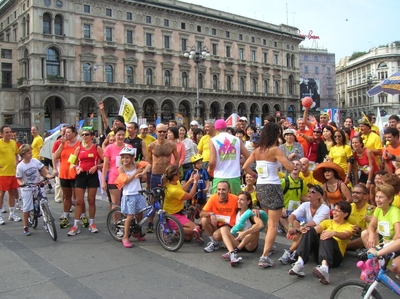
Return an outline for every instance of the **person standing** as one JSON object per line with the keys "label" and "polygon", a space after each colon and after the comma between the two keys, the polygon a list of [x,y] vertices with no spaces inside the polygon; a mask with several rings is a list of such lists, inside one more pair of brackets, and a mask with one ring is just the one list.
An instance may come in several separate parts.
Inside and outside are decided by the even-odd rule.
{"label": "person standing", "polygon": [[147,154],[146,151],[146,145],[145,141],[140,138],[139,137],[137,133],[138,129],[139,128],[137,123],[135,122],[129,122],[126,127],[126,129],[128,133],[128,137],[126,137],[124,141],[125,143],[130,145],[136,150],[136,154],[135,161],[139,161],[143,160],[146,161]]}
{"label": "person standing", "polygon": [[202,155],[203,157],[203,168],[206,169],[208,168],[208,163],[210,159],[210,140],[215,136],[216,136],[215,124],[214,120],[207,120],[205,123],[204,127],[205,135],[202,136],[200,140],[197,147],[198,151],[198,153]]}
{"label": "person standing", "polygon": [[[268,214],[268,222],[263,252],[259,260],[259,266],[265,268],[274,266],[274,261],[268,257],[270,251],[276,238],[278,226],[284,205],[283,196],[283,192],[278,174],[278,167],[284,166],[288,171],[292,171],[294,167],[292,163],[288,160],[276,144],[280,133],[279,125],[274,123],[267,123],[263,128],[260,138],[260,140],[257,144],[255,149],[251,154],[243,166],[244,170],[257,178],[257,192],[259,196],[260,205]],[[256,162],[256,166],[257,174],[251,170],[250,166],[252,162]]]}
{"label": "person standing", "polygon": [[144,141],[146,147],[147,149],[148,145],[156,140],[157,139],[150,134],[149,133],[149,127],[147,124],[143,124],[139,126],[140,134],[137,136]]}
{"label": "person standing", "polygon": [[237,137],[233,136],[226,132],[227,125],[223,119],[218,119],[215,123],[215,128],[218,132],[218,134],[210,140],[210,158],[208,168],[208,173],[213,174],[214,179],[211,194],[216,193],[216,187],[219,181],[228,181],[231,188],[231,193],[237,195],[241,190],[241,183],[240,179],[241,171],[240,164],[241,166],[241,157],[246,159],[250,156],[243,142]]}
{"label": "person standing", "polygon": [[[2,138],[0,140],[0,207],[3,207],[3,202],[5,193],[8,192],[9,210],[9,220],[18,222],[22,220],[15,212],[15,198],[17,190],[19,186],[16,176],[16,167],[18,159],[18,149],[17,145],[15,141],[11,139],[11,135],[12,131],[10,126],[4,125],[6,126],[1,127]],[[1,215],[0,218],[0,225],[6,224],[5,223]]]}
{"label": "person standing", "polygon": [[66,129],[68,127],[67,123],[60,128],[60,135],[58,138],[54,143],[52,149],[52,156],[53,174],[55,177],[55,194],[54,198],[55,202],[60,203],[62,203],[63,199],[62,190],[60,183],[60,179],[58,176],[60,165],[60,160],[55,158],[54,154],[60,146],[62,138],[64,138]]}
{"label": "person standing", "polygon": [[37,126],[32,126],[31,129],[31,133],[33,137],[33,140],[31,145],[32,147],[32,158],[38,159],[40,162],[40,151],[43,146],[44,142],[42,137],[39,134],[39,130]]}

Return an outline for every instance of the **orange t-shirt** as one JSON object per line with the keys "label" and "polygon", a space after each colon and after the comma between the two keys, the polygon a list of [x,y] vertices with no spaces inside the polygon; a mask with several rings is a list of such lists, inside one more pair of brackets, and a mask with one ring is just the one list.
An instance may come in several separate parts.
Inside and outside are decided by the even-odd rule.
{"label": "orange t-shirt", "polygon": [[74,154],[77,147],[79,147],[81,143],[77,141],[75,145],[71,147],[66,143],[63,148],[60,157],[60,165],[59,178],[63,179],[67,179],[71,180],[76,178],[76,173],[75,168],[69,166],[72,166],[68,160],[71,154]]}
{"label": "orange t-shirt", "polygon": [[[386,146],[385,145],[382,149],[382,156],[385,157],[385,151],[387,151],[391,154],[395,156],[400,156],[400,146],[395,149],[390,145]],[[385,165],[389,167],[390,170],[391,168],[391,173],[394,173],[396,169],[400,168],[400,162],[384,160],[385,161]]]}
{"label": "orange t-shirt", "polygon": [[296,133],[296,137],[298,142],[302,145],[304,153],[305,156],[308,153],[309,145],[305,138],[298,135],[300,134],[304,134],[304,135],[312,137],[313,135],[313,134],[312,130],[308,129],[309,130],[305,129],[304,131],[297,130]]}
{"label": "orange t-shirt", "polygon": [[237,202],[238,198],[235,194],[228,194],[228,203],[220,203],[220,200],[217,194],[213,194],[209,199],[203,209],[204,211],[209,212],[213,212],[216,216],[218,221],[217,226],[219,227],[225,225],[223,224],[228,224],[232,227],[235,225],[238,206]]}

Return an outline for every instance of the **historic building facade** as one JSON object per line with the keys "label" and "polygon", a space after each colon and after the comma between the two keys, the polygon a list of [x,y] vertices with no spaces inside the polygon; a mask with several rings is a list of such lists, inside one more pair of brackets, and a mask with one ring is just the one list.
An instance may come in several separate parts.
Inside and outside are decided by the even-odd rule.
{"label": "historic building facade", "polygon": [[212,9],[173,0],[144,1],[20,0],[7,0],[0,3],[0,38],[1,58],[0,123],[7,121],[29,126],[36,124],[43,130],[51,129],[61,122],[74,123],[76,119],[88,119],[94,112],[94,127],[99,122],[98,103],[103,102],[110,121],[118,112],[123,94],[133,103],[139,118],[144,118],[152,122],[158,119],[163,122],[181,115],[185,124],[196,118],[196,64],[182,54],[192,46],[198,50],[207,49],[212,56],[198,64],[201,121],[210,118],[225,118],[235,112],[253,121],[257,117],[262,118],[269,114],[299,116],[299,44],[303,39],[297,35],[297,28],[284,25],[275,25]]}
{"label": "historic building facade", "polygon": [[370,97],[366,94],[368,90],[395,72],[400,71],[400,42],[394,42],[388,45],[370,49],[369,52],[354,59],[348,56],[341,59],[336,65],[336,87],[338,107],[340,107],[342,120],[346,117],[352,117],[354,122],[362,117],[362,113],[376,113],[378,107],[388,115],[395,114],[400,114],[400,100],[399,95],[392,95],[383,93]]}

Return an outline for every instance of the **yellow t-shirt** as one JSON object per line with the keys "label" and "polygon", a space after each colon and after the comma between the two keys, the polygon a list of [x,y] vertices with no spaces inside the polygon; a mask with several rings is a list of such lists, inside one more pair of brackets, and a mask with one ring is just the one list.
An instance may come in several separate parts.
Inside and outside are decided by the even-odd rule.
{"label": "yellow t-shirt", "polygon": [[[348,222],[344,222],[346,223],[340,225],[329,219],[330,220],[325,220],[321,222],[319,226],[324,230],[338,232],[344,232],[349,231],[352,235],[352,224]],[[338,243],[342,256],[344,256],[347,245],[349,241],[349,239],[345,240],[342,240],[336,237],[333,237]]]}
{"label": "yellow t-shirt", "polygon": [[18,153],[18,148],[16,143],[13,139],[8,142],[4,142],[3,139],[0,139],[0,176],[15,176],[16,174],[16,157]]}
{"label": "yellow t-shirt", "polygon": [[400,195],[398,194],[394,196],[394,201],[393,199],[392,205],[400,209]]}
{"label": "yellow t-shirt", "polygon": [[352,207],[351,213],[348,219],[348,222],[359,227],[362,231],[363,230],[367,228],[367,223],[365,219],[365,216],[367,212],[367,210],[370,205],[367,203],[365,203],[364,207],[363,207],[359,210],[356,209],[356,205],[355,203],[351,203],[351,209]]}
{"label": "yellow t-shirt", "polygon": [[345,174],[347,174],[348,166],[348,161],[347,163],[348,158],[352,157],[354,155],[350,146],[346,144],[347,145],[341,146],[332,146],[329,152],[329,156],[335,164],[338,164],[343,170]]}
{"label": "yellow t-shirt", "polygon": [[31,147],[32,145],[32,158],[35,158],[39,160],[40,156],[40,151],[43,146],[44,142],[43,143],[43,138],[39,135],[35,137],[34,137],[33,141]]}
{"label": "yellow t-shirt", "polygon": [[307,187],[307,184],[319,185],[320,186],[322,185],[321,182],[317,181],[313,176],[313,171],[310,171],[309,177],[308,175],[306,178],[302,172],[299,173],[299,177],[303,179],[305,187],[306,185]]}
{"label": "yellow t-shirt", "polygon": [[179,181],[178,180],[177,185],[173,185],[169,183],[166,183],[165,194],[163,209],[169,214],[174,214],[180,212],[184,207],[184,201],[182,201],[182,197],[185,195],[185,191],[183,190],[181,185]]}
{"label": "yellow t-shirt", "polygon": [[202,152],[201,154],[203,158],[203,162],[209,162],[210,158],[210,148],[209,146],[211,137],[208,133],[201,138],[197,147],[199,151],[203,151]]}
{"label": "yellow t-shirt", "polygon": [[145,138],[142,138],[141,135],[141,134],[139,134],[138,137],[142,139],[145,142],[147,148],[149,145],[149,144],[155,141],[157,141],[155,140],[157,139],[152,136],[148,134],[147,133]]}
{"label": "yellow t-shirt", "polygon": [[[258,202],[257,197],[257,193],[255,189],[254,191],[250,193],[252,201],[253,207],[256,207]],[[242,191],[246,191],[246,187],[244,187],[243,186]]]}

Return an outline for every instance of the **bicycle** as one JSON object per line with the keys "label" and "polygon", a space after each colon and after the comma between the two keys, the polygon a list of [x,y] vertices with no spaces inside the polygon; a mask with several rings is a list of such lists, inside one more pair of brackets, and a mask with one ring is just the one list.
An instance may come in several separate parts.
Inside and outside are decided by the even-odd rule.
{"label": "bicycle", "polygon": [[[130,223],[129,235],[135,237],[139,236],[140,238],[144,237],[141,229],[143,224],[148,218],[156,213],[159,215],[158,220],[155,225],[155,234],[158,241],[165,250],[174,252],[180,249],[184,242],[184,230],[182,225],[174,216],[167,214],[163,209],[162,211],[160,203],[163,200],[164,194],[163,188],[157,187],[150,191],[144,190],[139,191],[139,193],[146,197],[149,206],[142,211],[145,215],[141,221],[138,224],[135,216]],[[121,242],[124,234],[124,230],[126,215],[122,213],[120,206],[117,206],[108,213],[107,218],[107,227],[110,234],[115,240]]]}
{"label": "bicycle", "polygon": [[[378,273],[373,273],[374,277],[372,277],[373,283],[368,283],[363,281],[355,280],[346,281],[337,286],[332,292],[330,298],[331,299],[357,298],[372,299],[381,299],[383,298],[376,289],[379,283],[383,284],[400,297],[400,285],[399,285],[387,275],[388,268],[389,268],[393,258],[395,254],[389,254],[381,257],[377,258],[377,263],[379,259],[380,266]],[[375,257],[371,254],[368,254],[368,259],[372,259]]]}
{"label": "bicycle", "polygon": [[45,179],[36,184],[31,184],[20,186],[22,187],[26,187],[30,188],[34,187],[34,190],[32,190],[33,202],[33,210],[29,211],[28,221],[28,225],[33,228],[36,229],[38,222],[39,217],[43,216],[43,223],[44,229],[48,232],[54,242],[57,240],[57,234],[55,220],[52,214],[47,197],[44,194],[44,187],[48,184],[49,179]]}

